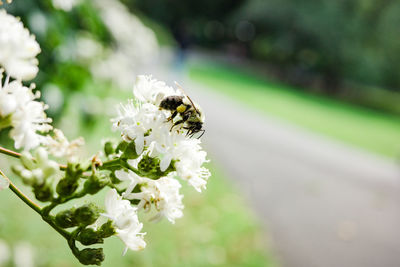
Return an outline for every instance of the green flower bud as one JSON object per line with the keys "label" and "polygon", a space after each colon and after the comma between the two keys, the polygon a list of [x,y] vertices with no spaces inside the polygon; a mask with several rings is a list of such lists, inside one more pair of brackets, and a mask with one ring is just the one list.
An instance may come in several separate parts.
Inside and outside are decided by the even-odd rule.
{"label": "green flower bud", "polygon": [[46,166],[47,167],[43,168],[43,174],[45,179],[51,176],[56,173],[59,169],[59,167],[57,163],[53,161],[49,161]]}
{"label": "green flower bud", "polygon": [[174,161],[171,161],[171,163],[165,171],[163,173],[160,169],[160,159],[151,157],[149,155],[145,155],[138,164],[138,170],[140,175],[146,177],[153,179],[157,179],[161,177],[165,176],[169,173],[175,170],[174,165]]}
{"label": "green flower bud", "polygon": [[22,178],[23,183],[30,186],[33,186],[35,182],[32,172],[26,169],[21,165],[13,165],[11,168],[13,172],[17,175]]}
{"label": "green flower bud", "polygon": [[25,167],[27,169],[32,170],[36,168],[36,165],[33,160],[31,156],[28,152],[22,152],[21,155],[20,159],[22,163]]}
{"label": "green flower bud", "polygon": [[35,195],[36,199],[40,200],[38,201],[46,202],[51,201],[53,198],[53,190],[50,184],[47,183],[41,186],[34,186],[34,190],[33,191]]}
{"label": "green flower bud", "polygon": [[99,235],[103,238],[107,238],[114,235],[116,233],[115,228],[113,225],[113,222],[110,220],[108,221],[102,225],[98,231]]}
{"label": "green flower bud", "polygon": [[110,141],[109,141],[105,143],[104,146],[104,151],[106,156],[108,156],[115,153],[115,148],[114,150],[113,143]]}
{"label": "green flower bud", "polygon": [[78,222],[82,225],[90,225],[94,223],[98,218],[100,215],[100,210],[95,204],[91,203],[82,206],[75,210],[75,217],[77,221]]}
{"label": "green flower bud", "polygon": [[153,178],[156,173],[157,175],[157,172],[161,172],[159,168],[160,161],[161,160],[157,158],[153,158],[147,155],[145,155],[140,161],[138,164],[138,169],[140,173],[144,176],[151,178]]}
{"label": "green flower bud", "polygon": [[73,180],[66,178],[64,178],[60,180],[56,187],[56,191],[59,195],[63,197],[72,195],[77,189],[79,185],[75,180]]}
{"label": "green flower bud", "polygon": [[133,141],[128,144],[123,153],[122,157],[128,159],[134,159],[138,158],[139,155],[136,153],[135,142]]}
{"label": "green flower bud", "polygon": [[96,194],[98,192],[103,188],[109,183],[109,180],[105,177],[107,176],[102,176],[94,174],[93,175],[89,177],[89,178],[84,184],[84,190],[88,193],[92,195]]}
{"label": "green flower bud", "polygon": [[66,178],[72,181],[77,181],[81,176],[84,171],[81,166],[80,164],[74,164],[68,163],[67,168],[65,172],[65,178]]}
{"label": "green flower bud", "polygon": [[38,169],[33,169],[32,172],[33,178],[35,179],[35,183],[38,185],[42,184],[44,181],[44,174],[42,169],[36,168]]}
{"label": "green flower bud", "polygon": [[129,144],[128,142],[123,141],[119,143],[116,149],[116,152],[121,152],[119,151],[123,152],[125,151]]}
{"label": "green flower bud", "polygon": [[46,164],[48,160],[48,155],[46,151],[43,147],[39,147],[35,152],[35,157],[38,164],[39,165]]}
{"label": "green flower bud", "polygon": [[87,248],[80,251],[78,255],[76,255],[80,262],[81,263],[85,265],[98,265],[100,266],[105,257],[102,248],[95,248],[97,249],[91,248]]}
{"label": "green flower bud", "polygon": [[66,210],[65,210],[58,213],[55,218],[55,221],[57,225],[63,228],[67,228],[74,227],[78,225],[78,223],[75,218],[75,213],[76,209],[74,208]]}
{"label": "green flower bud", "polygon": [[102,243],[104,242],[102,237],[100,236],[98,232],[91,228],[86,228],[80,232],[77,238],[78,241],[80,241],[80,243],[87,246],[89,245]]}

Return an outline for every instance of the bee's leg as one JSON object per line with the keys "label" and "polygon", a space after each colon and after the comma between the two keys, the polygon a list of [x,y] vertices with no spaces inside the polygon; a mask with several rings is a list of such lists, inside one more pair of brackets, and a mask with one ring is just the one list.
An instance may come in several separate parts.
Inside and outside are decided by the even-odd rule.
{"label": "bee's leg", "polygon": [[168,118],[166,122],[168,122],[172,120],[177,116],[178,112],[176,111],[175,110],[169,118]]}
{"label": "bee's leg", "polygon": [[205,131],[206,130],[200,130],[202,131],[201,135],[196,139],[199,139],[204,135]]}
{"label": "bee's leg", "polygon": [[180,124],[183,124],[184,121],[182,120],[180,120],[176,122],[171,126],[170,131],[172,131],[172,129],[176,126]]}

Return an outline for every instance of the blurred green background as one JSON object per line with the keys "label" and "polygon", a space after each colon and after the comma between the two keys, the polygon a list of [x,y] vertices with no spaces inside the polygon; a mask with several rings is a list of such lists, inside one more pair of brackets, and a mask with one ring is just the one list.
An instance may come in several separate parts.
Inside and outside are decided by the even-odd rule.
{"label": "blurred green background", "polygon": [[[140,68],[154,58],[147,58],[148,54],[142,55],[146,49],[139,46],[153,46],[149,51],[159,54],[159,43],[173,48],[176,43],[167,27],[157,23],[152,19],[138,12],[140,20],[117,1],[76,1],[71,9],[58,6],[56,1],[47,1],[15,1],[5,7],[9,13],[20,17],[26,27],[34,34],[42,49],[38,58],[40,71],[34,82],[42,93],[42,99],[51,106],[47,111],[48,115],[54,119],[54,125],[64,131],[68,137],[84,136],[88,147],[87,156],[96,153],[105,137],[118,139],[118,134],[111,131],[110,119],[117,104],[133,97],[131,90],[136,74],[140,74]],[[129,252],[123,257],[124,244],[117,238],[111,238],[105,245],[106,259],[102,266],[276,266],[275,261],[268,251],[268,240],[252,210],[241,195],[240,190],[227,179],[216,163],[211,163],[210,167],[212,174],[207,190],[201,194],[185,185],[183,190],[185,209],[185,216],[174,225],[164,221],[157,223],[145,222],[147,249],[140,252]],[[14,195],[8,191],[2,191],[0,195],[0,266],[59,266],[81,266],[70,251],[65,241]],[[9,167],[17,161],[1,156],[0,167],[23,188],[11,171]],[[1,131],[0,136],[0,145],[13,149],[13,144],[7,137],[8,131]],[[119,54],[127,56],[131,62],[123,62],[125,70],[115,70],[114,58],[120,64]],[[124,40],[124,27],[133,32]],[[101,206],[104,199],[104,192],[96,200]],[[127,72],[128,78],[126,83],[120,81]],[[101,63],[107,62],[102,70],[96,69]],[[111,22],[117,13],[122,19]],[[143,213],[141,219],[144,223],[148,218]],[[139,44],[130,43],[136,38]],[[119,23],[127,23],[119,28]],[[105,78],[108,71],[112,74]]]}

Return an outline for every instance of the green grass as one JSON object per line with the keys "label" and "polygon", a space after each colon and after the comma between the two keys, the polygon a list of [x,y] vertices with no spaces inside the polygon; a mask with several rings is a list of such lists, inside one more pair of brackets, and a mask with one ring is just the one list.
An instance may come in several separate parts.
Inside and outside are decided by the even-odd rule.
{"label": "green grass", "polygon": [[212,88],[219,92],[228,95],[253,108],[262,112],[288,121],[311,130],[361,148],[390,157],[400,156],[400,118],[376,111],[344,103],[324,97],[309,94],[284,85],[270,82],[239,69],[220,64],[213,64],[212,63],[192,63],[190,67],[190,77],[195,81]]}

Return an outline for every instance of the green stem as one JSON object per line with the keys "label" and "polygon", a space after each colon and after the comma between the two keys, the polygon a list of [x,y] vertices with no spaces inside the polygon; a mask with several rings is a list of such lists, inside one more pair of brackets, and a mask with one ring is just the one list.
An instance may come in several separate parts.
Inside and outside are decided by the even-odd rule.
{"label": "green stem", "polygon": [[52,216],[46,215],[48,216],[42,216],[43,220],[45,221],[54,229],[60,234],[61,234],[68,242],[71,237],[71,234],[67,231],[57,226],[54,221]]}
{"label": "green stem", "polygon": [[79,227],[71,233],[69,239],[66,240],[68,240],[68,244],[75,257],[79,259],[79,255],[80,251],[79,250],[76,246],[76,238],[78,234],[82,231],[84,227],[81,226]]}
{"label": "green stem", "polygon": [[[14,157],[15,158],[20,158],[21,156],[21,154],[17,152],[10,150],[0,146],[0,153],[10,156]],[[59,164],[60,171],[61,170],[66,170],[67,166],[62,164]]]}
{"label": "green stem", "polygon": [[120,158],[116,158],[118,159],[115,159],[104,162],[103,163],[102,165],[98,167],[101,170],[108,169],[108,168],[117,166],[121,165],[121,161]]}
{"label": "green stem", "polygon": [[20,158],[21,156],[21,154],[17,152],[4,148],[0,146],[0,153],[10,156],[14,157],[15,158]]}
{"label": "green stem", "polygon": [[62,204],[69,201],[73,199],[80,198],[86,195],[87,194],[85,190],[83,188],[81,191],[74,194],[70,196],[66,197],[59,197],[55,199],[54,199],[52,203],[42,209],[44,215],[49,215],[49,214],[53,208],[54,209],[57,205]]}
{"label": "green stem", "polygon": [[44,221],[45,221],[65,238],[68,240],[70,237],[70,233],[63,229],[58,227],[53,221],[51,216],[48,216],[48,214],[44,214],[42,208],[28,197],[12,183],[12,181],[6,176],[2,170],[0,170],[0,174],[9,182],[9,187],[17,196],[19,198],[36,212],[42,217]]}
{"label": "green stem", "polygon": [[24,202],[35,211],[40,215],[42,215],[41,212],[41,207],[37,204],[34,202],[17,188],[7,176],[0,170],[0,174],[9,182],[9,188]]}

